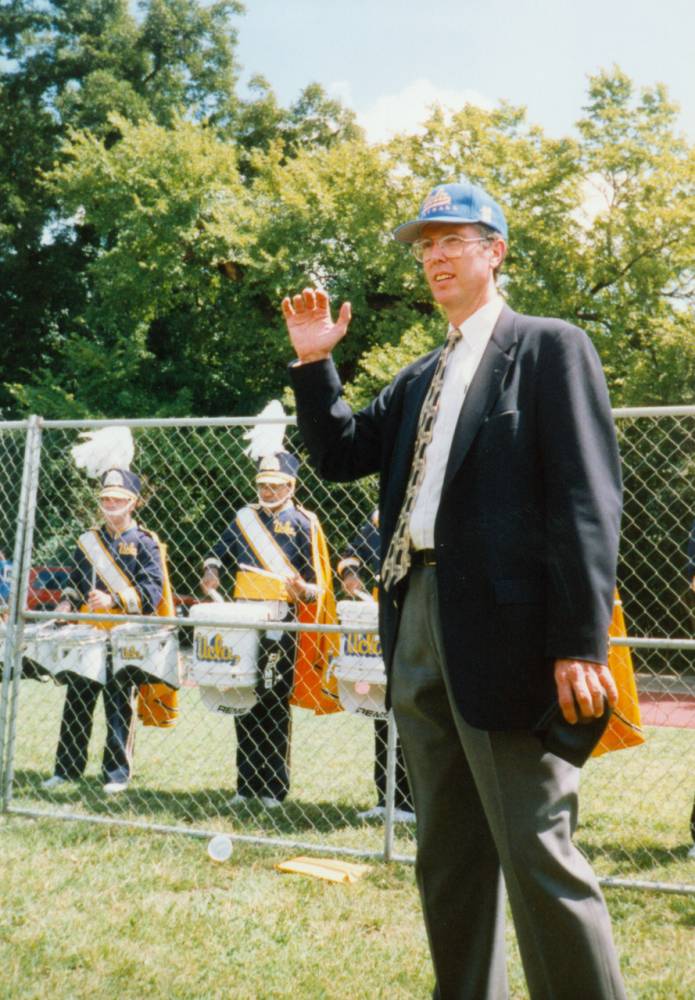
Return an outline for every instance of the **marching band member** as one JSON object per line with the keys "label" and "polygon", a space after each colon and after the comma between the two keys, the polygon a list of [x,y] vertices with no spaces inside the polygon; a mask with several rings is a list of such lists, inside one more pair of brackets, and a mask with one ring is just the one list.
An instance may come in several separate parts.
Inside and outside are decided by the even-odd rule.
{"label": "marching band member", "polygon": [[[345,551],[337,565],[336,571],[347,594],[354,599],[363,599],[368,592],[363,579],[369,580],[372,596],[376,599],[378,588],[380,538],[379,533],[379,511],[375,509]],[[358,813],[358,817],[364,821],[384,817],[386,800],[388,721],[382,718],[374,718],[375,747],[374,768],[374,778],[377,791],[377,805],[367,810]],[[400,743],[396,745],[396,762],[394,812],[394,821],[411,823],[416,821]]]}
{"label": "marching band member", "polygon": [[[297,458],[283,449],[258,457],[256,479],[258,502],[242,507],[205,560],[201,587],[208,594],[219,591],[221,571],[235,575],[234,600],[278,601],[278,620],[296,620],[300,606],[317,602],[321,590],[332,585],[318,564],[316,537],[321,531],[316,516],[295,505],[293,499],[299,465]],[[289,792],[290,705],[297,645],[297,633],[278,631],[260,633],[260,679],[256,703],[249,713],[234,718],[237,740],[237,789],[231,805],[242,805],[256,797],[269,809],[279,807]]]}
{"label": "marching band member", "polygon": [[[86,532],[78,538],[69,587],[65,589],[57,611],[76,610],[107,614],[156,614],[162,597],[165,569],[159,542],[155,536],[137,524],[133,515],[141,496],[141,484],[138,476],[127,468],[112,468],[102,474],[99,497],[103,523],[100,527]],[[107,731],[102,763],[103,790],[109,795],[126,790],[131,774],[135,719],[134,704],[136,689],[131,682],[123,683],[114,676],[110,653],[103,695]],[[83,775],[86,766],[88,748],[100,686],[73,673],[68,680],[54,774],[42,784],[45,789],[52,790]],[[109,629],[111,624],[98,624]]]}

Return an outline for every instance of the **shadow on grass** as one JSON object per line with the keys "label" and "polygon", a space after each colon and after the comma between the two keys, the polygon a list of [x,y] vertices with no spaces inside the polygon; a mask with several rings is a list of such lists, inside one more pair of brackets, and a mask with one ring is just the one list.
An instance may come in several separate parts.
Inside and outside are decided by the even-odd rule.
{"label": "shadow on grass", "polygon": [[[88,811],[91,815],[161,823],[166,825],[201,826],[220,819],[233,819],[236,828],[241,832],[245,829],[289,836],[307,832],[328,834],[343,829],[365,829],[364,823],[358,818],[356,806],[333,801],[308,802],[289,798],[281,808],[269,810],[259,801],[253,800],[241,806],[231,806],[232,791],[215,788],[199,788],[194,792],[139,788],[135,778],[127,790],[111,797],[104,793],[102,780],[96,776],[88,776],[52,791],[44,790],[41,786],[46,774],[30,770],[17,770],[14,775],[13,796],[16,805],[30,805],[22,799],[30,799],[32,804],[55,808],[60,813],[70,812],[81,813]],[[370,828],[379,831],[379,826]]]}
{"label": "shadow on grass", "polygon": [[656,869],[666,869],[675,864],[685,862],[690,844],[675,848],[667,848],[660,844],[652,843],[643,843],[636,847],[627,848],[617,845],[614,841],[608,844],[584,844],[579,837],[576,843],[592,864],[597,861],[608,861],[621,870],[627,867],[633,872],[638,871],[648,871]]}
{"label": "shadow on grass", "polygon": [[685,897],[680,897],[680,899],[672,904],[672,911],[677,915],[678,923],[686,927],[691,927],[695,928],[695,907],[693,907],[691,898],[685,899]]}

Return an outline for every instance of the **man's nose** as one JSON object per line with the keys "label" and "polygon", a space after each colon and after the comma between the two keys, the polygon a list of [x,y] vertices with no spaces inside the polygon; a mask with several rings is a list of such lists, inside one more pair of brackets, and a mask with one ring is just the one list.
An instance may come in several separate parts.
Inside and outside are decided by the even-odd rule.
{"label": "man's nose", "polygon": [[447,259],[439,240],[433,240],[432,243],[429,254],[429,259],[430,261],[434,260],[439,261]]}

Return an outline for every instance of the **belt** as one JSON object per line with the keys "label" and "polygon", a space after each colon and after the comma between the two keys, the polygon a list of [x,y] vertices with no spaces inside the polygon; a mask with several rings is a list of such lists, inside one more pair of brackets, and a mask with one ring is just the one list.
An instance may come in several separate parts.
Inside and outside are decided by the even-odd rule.
{"label": "belt", "polygon": [[436,566],[436,555],[434,549],[418,549],[420,550],[411,549],[411,566],[433,567]]}

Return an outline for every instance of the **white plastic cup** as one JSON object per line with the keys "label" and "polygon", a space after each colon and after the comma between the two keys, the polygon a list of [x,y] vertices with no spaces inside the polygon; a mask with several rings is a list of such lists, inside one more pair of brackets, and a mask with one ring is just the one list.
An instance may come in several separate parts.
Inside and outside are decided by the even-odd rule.
{"label": "white plastic cup", "polygon": [[224,862],[228,860],[232,854],[233,848],[233,844],[230,837],[222,833],[211,838],[207,846],[207,852],[210,858],[216,862]]}

